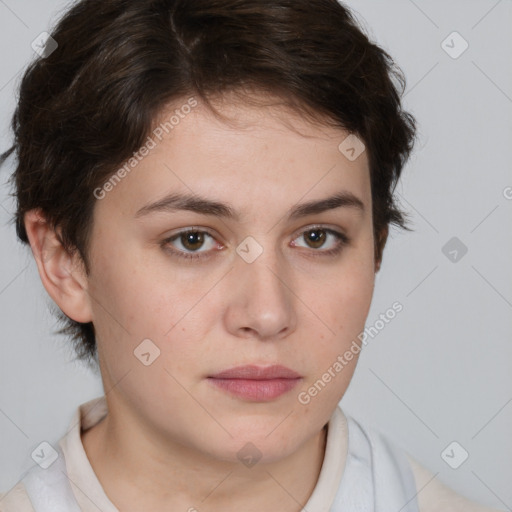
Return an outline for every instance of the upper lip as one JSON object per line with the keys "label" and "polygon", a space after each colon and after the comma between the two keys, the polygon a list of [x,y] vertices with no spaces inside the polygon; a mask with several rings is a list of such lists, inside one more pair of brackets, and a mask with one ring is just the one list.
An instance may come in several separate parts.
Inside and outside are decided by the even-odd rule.
{"label": "upper lip", "polygon": [[285,379],[296,379],[301,377],[298,373],[282,365],[263,366],[251,365],[244,365],[231,368],[212,375],[211,378],[222,379],[235,379],[258,380]]}

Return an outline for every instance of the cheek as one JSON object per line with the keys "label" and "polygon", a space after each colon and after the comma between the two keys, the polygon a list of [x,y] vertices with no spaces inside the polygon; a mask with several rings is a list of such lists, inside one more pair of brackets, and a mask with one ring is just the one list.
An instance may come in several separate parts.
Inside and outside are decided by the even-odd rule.
{"label": "cheek", "polygon": [[117,324],[115,327],[129,333],[133,338],[148,337],[151,333],[160,335],[174,325],[182,304],[187,302],[187,292],[190,288],[179,272],[170,272],[169,266],[163,268],[161,258],[155,260],[147,257],[135,243],[118,233],[110,233],[110,236],[98,237],[97,244],[94,248],[95,257],[93,262],[94,274],[90,282],[91,287],[92,305],[96,311],[98,319]]}
{"label": "cheek", "polygon": [[356,336],[363,328],[369,311],[373,295],[374,285],[374,275],[372,271],[357,275],[351,275],[352,279],[346,279],[344,284],[336,299],[338,306],[336,310],[337,325],[340,335],[345,341],[347,337]]}
{"label": "cheek", "polygon": [[[309,299],[308,305],[319,317],[314,319],[311,317],[307,323],[309,327],[302,325],[305,330],[313,331],[310,336],[315,336],[317,346],[311,356],[315,362],[315,373],[322,374],[328,368],[355,343],[361,344],[358,337],[363,331],[372,301],[375,279],[372,259],[369,246],[367,251],[354,253],[353,257],[331,274],[329,281],[324,283],[323,291],[319,294],[317,288],[312,288],[304,292]],[[347,364],[347,369],[353,371],[357,360],[357,353]]]}
{"label": "cheek", "polygon": [[304,339],[315,339],[314,349],[309,345],[304,346],[303,362],[309,369],[307,377],[297,394],[297,401],[307,414],[327,420],[330,413],[344,395],[353,376],[361,349],[361,342],[358,336],[363,332],[373,294],[374,274],[363,267],[353,266],[352,272],[340,273],[339,285],[330,287],[323,297],[323,301],[316,306],[321,313],[321,318],[330,328],[315,329],[303,326],[305,330],[310,330],[310,336],[303,336]]}
{"label": "cheek", "polygon": [[329,282],[324,288],[320,302],[317,306],[317,310],[321,312],[325,321],[330,328],[329,334],[336,337],[342,342],[347,338],[357,334],[364,326],[370,307],[373,295],[375,280],[375,276],[373,268],[373,260],[362,255],[354,257],[352,261],[341,267],[330,276]]}
{"label": "cheek", "polygon": [[[110,362],[117,377],[134,367],[137,371],[142,369],[140,363],[133,355],[143,350],[159,354],[151,370],[162,365],[180,374],[197,365],[199,351],[206,349],[208,330],[219,316],[211,303],[211,298],[207,292],[215,284],[208,279],[192,280],[190,274],[162,269],[156,265],[137,263],[136,258],[126,259],[116,264],[111,264],[112,259],[104,259],[97,268],[101,269],[91,282],[92,305],[94,314],[94,322],[99,347],[106,361]],[[153,370],[149,375],[154,379],[159,379]]]}
{"label": "cheek", "polygon": [[167,289],[164,300],[157,281],[147,267],[132,264],[126,259],[117,263],[112,259],[105,260],[96,267],[97,271],[91,282],[90,294],[92,298],[93,319],[99,351],[109,368],[108,372],[115,381],[129,370],[141,371],[145,366],[136,358],[137,350],[144,348],[141,354],[150,351],[152,358],[165,348],[161,340],[161,333],[170,329],[177,322],[176,315],[170,306],[178,301],[172,295],[174,289]]}

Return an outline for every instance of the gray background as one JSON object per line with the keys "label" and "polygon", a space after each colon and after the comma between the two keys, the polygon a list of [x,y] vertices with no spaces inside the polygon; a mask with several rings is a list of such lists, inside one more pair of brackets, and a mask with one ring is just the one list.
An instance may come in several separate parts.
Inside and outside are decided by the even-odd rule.
{"label": "gray background", "polygon": [[[397,189],[403,206],[412,214],[414,233],[391,231],[367,324],[371,325],[397,300],[403,304],[404,310],[369,342],[363,352],[356,375],[342,403],[350,414],[377,427],[457,491],[485,504],[512,511],[512,314],[512,198],[511,152],[512,110],[512,30],[512,2],[508,0],[449,1],[365,0],[348,2],[362,20],[369,33],[392,55],[408,77],[405,105],[419,120],[419,141]],[[33,463],[30,453],[44,440],[54,444],[65,432],[73,412],[79,404],[103,393],[100,378],[78,363],[70,362],[73,355],[64,338],[52,334],[55,324],[30,251],[17,243],[11,219],[13,204],[6,181],[12,169],[12,161],[0,170],[0,305],[2,332],[2,356],[0,360],[0,490],[8,490]],[[30,43],[53,22],[67,2],[52,0],[0,0],[0,150],[5,150],[11,142],[8,126],[15,102],[15,89],[24,67],[34,55]],[[457,469],[450,468],[441,457],[442,451],[455,440],[469,453],[469,458]],[[455,30],[470,44],[467,50],[455,60],[445,52],[440,44]],[[453,236],[467,247],[468,252],[454,263],[441,250]],[[460,40],[448,38],[452,53],[462,48]]]}

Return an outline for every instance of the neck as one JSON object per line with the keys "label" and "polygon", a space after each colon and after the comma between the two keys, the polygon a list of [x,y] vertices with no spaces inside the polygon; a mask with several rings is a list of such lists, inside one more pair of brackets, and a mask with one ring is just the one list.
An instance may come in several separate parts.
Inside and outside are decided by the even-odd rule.
{"label": "neck", "polygon": [[264,510],[284,512],[298,512],[302,510],[315,488],[324,458],[327,427],[307,441],[296,451],[289,456],[272,463],[259,463],[249,468],[242,465],[215,459],[182,445],[166,444],[165,450],[157,440],[157,436],[149,436],[140,431],[135,423],[126,422],[117,426],[109,413],[102,421],[82,434],[82,442],[88,458],[105,492],[114,505],[122,512],[141,510],[175,510],[208,512],[222,510],[227,512],[243,510],[247,512]]}

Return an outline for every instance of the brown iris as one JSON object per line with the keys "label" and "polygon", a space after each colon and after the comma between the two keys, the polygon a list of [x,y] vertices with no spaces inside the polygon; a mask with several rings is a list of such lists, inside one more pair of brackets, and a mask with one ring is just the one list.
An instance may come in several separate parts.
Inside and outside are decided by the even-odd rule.
{"label": "brown iris", "polygon": [[203,245],[204,241],[204,237],[203,233],[199,232],[187,232],[180,235],[183,246],[189,250],[194,250],[199,249]]}
{"label": "brown iris", "polygon": [[326,234],[325,230],[319,229],[308,230],[304,235],[308,240],[308,245],[311,241],[312,243],[311,247],[316,248],[321,247],[324,243],[325,242]]}

